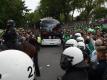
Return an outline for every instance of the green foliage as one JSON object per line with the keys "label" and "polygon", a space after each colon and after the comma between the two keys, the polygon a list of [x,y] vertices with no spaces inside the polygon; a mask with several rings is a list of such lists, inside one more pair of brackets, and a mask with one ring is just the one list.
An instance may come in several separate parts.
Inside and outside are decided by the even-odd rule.
{"label": "green foliage", "polygon": [[30,25],[34,24],[41,19],[41,15],[40,15],[39,11],[36,11],[31,13],[27,13],[25,14],[26,20],[26,22],[27,20],[29,25]]}
{"label": "green foliage", "polygon": [[39,10],[43,18],[44,17],[50,17],[59,18],[60,16],[61,9],[59,9],[63,7],[62,6],[60,2],[62,1],[60,0],[51,0],[53,1],[49,0],[41,0]]}
{"label": "green foliage", "polygon": [[[69,20],[73,20],[74,11],[77,10],[81,12],[81,14],[78,18],[79,20],[83,19],[87,20],[89,18],[93,18],[91,17],[98,19],[101,18],[106,17],[107,9],[103,7],[100,6],[103,5],[107,0],[42,0],[40,1],[40,5],[36,11],[32,13],[29,13],[29,11],[25,5],[24,1],[20,0],[0,0],[0,29],[3,26],[5,26],[5,22],[9,19],[14,19],[16,22],[18,26],[23,25],[24,25],[28,22],[27,21],[31,24],[33,24],[39,20],[40,18],[47,17],[52,17],[64,22],[69,22]],[[70,16],[69,12],[72,12],[72,15]],[[94,17],[93,16],[94,14]]]}
{"label": "green foliage", "polygon": [[[93,15],[97,17],[94,18],[97,18],[100,14],[100,18],[102,14],[103,17],[102,12],[102,10],[101,5],[105,5],[104,4],[107,0],[84,0],[83,7],[85,10],[83,12],[82,10],[81,17],[87,19],[93,16]],[[105,12],[104,8],[103,11]],[[98,11],[99,13],[97,16]],[[100,13],[100,11],[101,11],[101,12]]]}
{"label": "green foliage", "polygon": [[98,7],[100,8],[96,8],[94,12],[94,16],[95,14],[94,18],[97,19],[103,18],[107,17],[107,8],[103,7]]}
{"label": "green foliage", "polygon": [[102,29],[103,32],[107,32],[107,24],[103,24]]}
{"label": "green foliage", "polygon": [[[69,18],[69,14],[72,10],[72,21],[73,19],[74,12],[77,8],[78,10],[78,11],[82,12],[81,15],[80,19],[81,17],[87,19],[91,17],[95,14],[95,10],[98,8],[101,9],[99,7],[105,3],[105,1],[107,1],[107,0],[52,0],[53,1],[49,0],[41,0],[39,9],[41,13],[42,17],[47,17],[48,16],[49,17],[50,16],[58,19],[62,21],[68,22]],[[62,20],[63,19],[65,20]]]}
{"label": "green foliage", "polygon": [[[23,17],[23,11],[26,10],[26,8],[23,1],[22,0],[0,0],[0,26],[4,26],[5,25],[5,23],[8,19],[14,19],[16,21],[17,24],[21,25],[22,24],[22,21],[25,21],[23,20],[25,18]],[[22,20],[22,21],[21,21]]]}

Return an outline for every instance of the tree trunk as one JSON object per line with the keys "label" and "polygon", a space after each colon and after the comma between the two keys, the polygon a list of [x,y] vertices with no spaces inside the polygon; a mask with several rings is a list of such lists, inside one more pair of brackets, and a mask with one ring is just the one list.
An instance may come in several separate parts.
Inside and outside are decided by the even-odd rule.
{"label": "tree trunk", "polygon": [[69,13],[67,12],[65,13],[64,14],[64,20],[65,18],[64,22],[67,23],[68,21],[68,17]]}

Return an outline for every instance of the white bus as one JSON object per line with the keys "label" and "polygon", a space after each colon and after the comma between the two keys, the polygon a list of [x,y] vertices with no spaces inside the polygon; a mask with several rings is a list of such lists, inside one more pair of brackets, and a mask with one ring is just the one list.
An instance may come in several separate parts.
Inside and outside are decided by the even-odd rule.
{"label": "white bus", "polygon": [[58,20],[51,18],[43,18],[42,20],[41,18],[40,24],[40,28],[42,40],[42,45],[61,45],[61,37],[62,37],[61,33],[62,29],[61,30],[60,22]]}

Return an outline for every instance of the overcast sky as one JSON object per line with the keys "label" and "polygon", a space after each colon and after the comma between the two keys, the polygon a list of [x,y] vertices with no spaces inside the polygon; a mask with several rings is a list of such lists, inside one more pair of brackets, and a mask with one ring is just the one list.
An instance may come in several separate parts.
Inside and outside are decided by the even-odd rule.
{"label": "overcast sky", "polygon": [[38,5],[39,7],[40,0],[23,0],[25,1],[25,5],[29,8],[27,9],[31,9],[31,11],[35,11],[33,10],[37,9]]}

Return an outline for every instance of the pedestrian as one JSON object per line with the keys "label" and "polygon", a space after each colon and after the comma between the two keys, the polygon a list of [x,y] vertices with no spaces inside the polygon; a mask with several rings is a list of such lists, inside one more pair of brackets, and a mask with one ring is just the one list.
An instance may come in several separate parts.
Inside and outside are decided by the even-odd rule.
{"label": "pedestrian", "polygon": [[[106,80],[104,78],[106,78],[107,80],[107,70],[106,72],[107,68],[107,46],[97,46],[96,49],[96,61],[90,63],[89,76],[89,80]],[[105,76],[106,77],[104,77],[104,76]]]}

